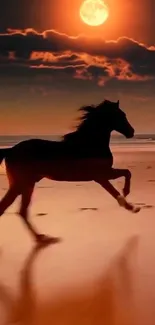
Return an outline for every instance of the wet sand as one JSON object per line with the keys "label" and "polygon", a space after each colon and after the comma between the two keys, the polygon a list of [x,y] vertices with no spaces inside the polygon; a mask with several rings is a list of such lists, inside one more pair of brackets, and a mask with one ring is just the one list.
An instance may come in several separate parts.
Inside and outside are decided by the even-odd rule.
{"label": "wet sand", "polygon": [[[129,168],[132,172],[132,188],[128,199],[143,208],[139,214],[133,214],[119,207],[112,197],[98,185],[92,182],[88,183],[62,183],[43,180],[37,185],[31,210],[31,220],[36,225],[37,229],[52,236],[61,238],[60,243],[41,249],[37,249],[19,217],[15,213],[18,209],[18,200],[10,207],[0,221],[0,325],[10,324],[27,325],[149,325],[155,325],[155,311],[154,307],[155,297],[155,151],[146,147],[142,150],[136,148],[122,149],[115,146],[113,149],[116,168]],[[3,173],[0,177],[0,196],[4,196],[7,186],[7,179]],[[123,178],[112,182],[120,190],[123,186]]]}

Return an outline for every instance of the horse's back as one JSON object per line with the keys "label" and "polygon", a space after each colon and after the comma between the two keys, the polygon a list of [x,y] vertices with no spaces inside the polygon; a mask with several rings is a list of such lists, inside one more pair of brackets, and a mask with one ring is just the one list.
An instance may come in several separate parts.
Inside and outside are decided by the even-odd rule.
{"label": "horse's back", "polygon": [[93,180],[103,174],[112,167],[112,160],[111,156],[108,158],[103,158],[102,156],[84,155],[84,153],[76,148],[71,147],[66,145],[63,141],[51,141],[36,139],[31,140],[23,141],[13,147],[10,151],[10,153],[6,159],[6,166],[9,175],[10,171],[14,178],[24,179],[38,181],[45,177],[55,180],[62,181],[88,181]]}
{"label": "horse's back", "polygon": [[57,141],[53,141],[41,139],[29,139],[31,140],[26,140],[19,143],[12,148],[10,152],[9,157],[10,159],[26,161],[31,160],[31,161],[36,160],[48,160],[58,156],[62,155],[62,151],[63,151],[61,142]]}
{"label": "horse's back", "polygon": [[93,150],[91,147],[79,145],[76,143],[67,143],[63,141],[53,141],[41,139],[29,139],[31,140],[26,140],[19,143],[12,148],[10,152],[9,157],[11,159],[26,161],[32,160],[43,161],[57,159],[79,159],[95,159],[109,161],[107,162],[112,165],[113,159],[111,152],[108,147],[106,151],[101,148],[96,146]]}

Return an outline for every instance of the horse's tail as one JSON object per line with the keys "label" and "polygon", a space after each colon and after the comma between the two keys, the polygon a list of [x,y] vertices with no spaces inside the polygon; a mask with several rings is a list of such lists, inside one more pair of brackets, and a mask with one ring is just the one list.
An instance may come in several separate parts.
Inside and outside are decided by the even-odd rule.
{"label": "horse's tail", "polygon": [[0,165],[2,163],[3,159],[5,159],[9,150],[11,149],[9,148],[3,148],[5,149],[0,149]]}

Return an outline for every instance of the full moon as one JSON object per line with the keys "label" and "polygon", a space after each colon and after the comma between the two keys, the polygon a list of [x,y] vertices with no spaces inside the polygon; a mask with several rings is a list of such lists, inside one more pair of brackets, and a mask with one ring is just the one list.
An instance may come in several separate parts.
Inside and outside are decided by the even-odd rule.
{"label": "full moon", "polygon": [[109,11],[107,6],[106,5],[103,0],[85,0],[81,6],[80,9],[80,16],[83,21],[84,22],[88,25],[93,26],[98,26],[103,24],[107,19],[109,15]]}

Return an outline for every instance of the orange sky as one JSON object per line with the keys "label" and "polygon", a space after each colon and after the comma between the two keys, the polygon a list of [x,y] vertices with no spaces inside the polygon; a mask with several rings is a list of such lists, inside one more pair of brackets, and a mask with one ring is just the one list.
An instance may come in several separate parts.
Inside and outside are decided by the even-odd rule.
{"label": "orange sky", "polygon": [[[155,70],[154,66],[155,58],[155,40],[154,33],[155,23],[153,14],[155,7],[154,1],[150,0],[125,1],[121,0],[109,0],[105,1],[109,8],[110,15],[106,23],[98,27],[90,27],[82,22],[79,15],[79,10],[82,0],[52,0],[31,0],[15,1],[7,0],[0,4],[0,110],[1,117],[0,122],[0,134],[58,134],[66,132],[75,124],[74,120],[77,115],[77,109],[82,105],[98,103],[106,98],[112,100],[120,99],[121,106],[127,113],[137,132],[155,132],[154,122],[155,118],[155,98],[154,94],[155,84]],[[34,58],[37,53],[38,59]]]}

